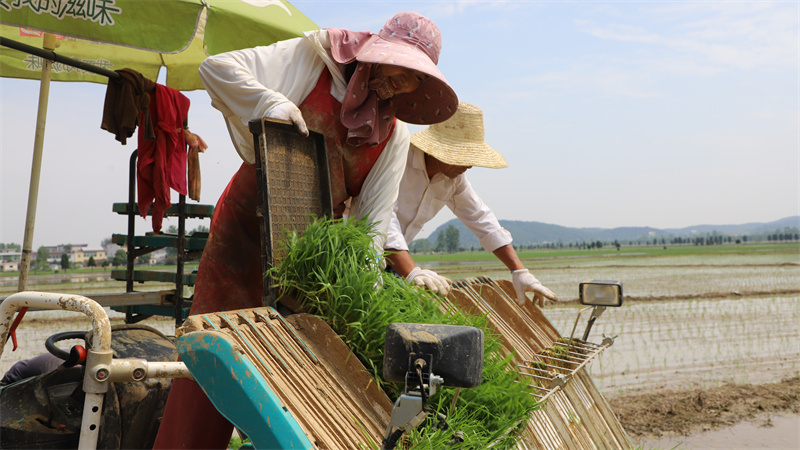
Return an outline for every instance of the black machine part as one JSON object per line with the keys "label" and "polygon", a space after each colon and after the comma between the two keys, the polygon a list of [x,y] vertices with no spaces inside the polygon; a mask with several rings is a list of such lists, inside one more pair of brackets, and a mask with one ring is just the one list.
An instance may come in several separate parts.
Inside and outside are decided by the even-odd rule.
{"label": "black machine part", "polygon": [[383,369],[383,376],[388,381],[405,383],[407,373],[415,370],[411,365],[414,361],[409,358],[409,354],[430,355],[429,371],[442,378],[444,386],[463,387],[469,388],[477,386],[481,383],[484,354],[484,332],[478,328],[465,326],[400,323],[393,323],[387,328],[384,352]]}
{"label": "black machine part", "polygon": [[[446,325],[414,324],[396,323],[388,326],[384,358],[384,376],[387,380],[396,381],[400,378],[405,382],[405,389],[395,403],[382,444],[382,450],[393,450],[402,435],[420,425],[431,411],[428,405],[428,398],[436,392],[438,386],[474,387],[481,383],[482,372],[484,337],[482,330],[473,327]],[[438,412],[439,428],[447,429],[446,417]]]}
{"label": "black machine part", "polygon": [[[28,449],[33,448],[77,448],[79,442],[84,400],[82,386],[84,375],[84,366],[80,365],[69,368],[64,367],[5,386],[0,391],[0,448]],[[103,412],[97,448],[152,448],[172,380],[167,378],[155,378],[137,382],[122,382],[112,383],[112,387],[104,397]],[[142,325],[121,325],[112,327],[111,347],[115,358],[141,358],[150,361],[176,361],[177,355],[174,342],[155,329]],[[87,341],[91,339],[91,333],[74,332],[77,338],[84,336]]]}
{"label": "black machine part", "polygon": [[77,339],[83,339],[86,344],[87,333],[80,331],[71,331],[53,334],[45,342],[45,346],[49,353],[65,361],[63,364],[66,367],[72,367],[80,363],[84,363],[87,355],[86,346],[72,346],[69,351],[63,350],[57,346],[57,342],[64,340]]}

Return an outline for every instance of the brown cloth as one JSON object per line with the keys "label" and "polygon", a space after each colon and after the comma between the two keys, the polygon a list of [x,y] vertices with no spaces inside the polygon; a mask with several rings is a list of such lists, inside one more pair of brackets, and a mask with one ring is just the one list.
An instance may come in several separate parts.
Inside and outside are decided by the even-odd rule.
{"label": "brown cloth", "polygon": [[201,180],[201,176],[199,158],[199,153],[203,151],[196,147],[190,147],[187,157],[188,169],[188,194],[191,200],[200,202]]}
{"label": "brown cloth", "polygon": [[154,133],[149,111],[150,97],[148,93],[154,91],[156,83],[134,70],[128,68],[115,71],[122,76],[119,80],[109,79],[105,98],[101,128],[115,134],[115,138],[125,146],[127,138],[131,137],[139,124],[139,117],[140,111],[144,113],[142,125],[145,137],[149,140],[155,139]]}

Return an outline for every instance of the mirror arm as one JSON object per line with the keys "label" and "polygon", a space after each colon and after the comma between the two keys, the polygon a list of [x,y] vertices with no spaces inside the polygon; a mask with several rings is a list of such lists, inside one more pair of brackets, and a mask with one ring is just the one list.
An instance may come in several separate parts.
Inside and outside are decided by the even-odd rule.
{"label": "mirror arm", "polygon": [[588,341],[588,337],[591,329],[595,321],[601,316],[604,311],[606,307],[604,306],[595,306],[589,319],[583,337],[582,341]]}

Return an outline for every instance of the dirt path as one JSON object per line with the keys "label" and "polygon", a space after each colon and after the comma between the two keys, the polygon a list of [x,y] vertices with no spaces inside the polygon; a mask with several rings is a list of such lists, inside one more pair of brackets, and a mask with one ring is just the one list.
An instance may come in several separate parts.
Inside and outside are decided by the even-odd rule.
{"label": "dirt path", "polygon": [[[800,414],[800,377],[792,377],[777,383],[758,385],[727,385],[705,390],[681,390],[657,391],[650,394],[642,394],[609,398],[611,407],[634,442],[669,435],[689,435],[730,426],[746,421],[774,414]],[[766,417],[765,422],[768,427],[770,417]]]}

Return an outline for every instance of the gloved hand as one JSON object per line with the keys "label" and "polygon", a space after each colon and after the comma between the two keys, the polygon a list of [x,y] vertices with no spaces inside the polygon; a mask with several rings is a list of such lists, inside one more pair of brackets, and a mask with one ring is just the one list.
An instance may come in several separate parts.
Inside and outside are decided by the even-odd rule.
{"label": "gloved hand", "polygon": [[417,266],[409,273],[406,279],[418,286],[422,286],[431,291],[439,294],[445,296],[449,293],[451,288],[450,284],[450,280],[437,274],[436,272],[426,269],[422,269]]}
{"label": "gloved hand", "polygon": [[552,301],[558,301],[557,295],[544,286],[530,273],[528,269],[512,270],[512,283],[517,295],[517,301],[520,305],[524,304],[526,297],[525,292],[533,292],[534,295],[533,302],[542,308],[546,298]]}
{"label": "gloved hand", "polygon": [[271,118],[285,120],[292,122],[299,133],[307,137],[309,134],[306,124],[298,107],[290,101],[281,103],[273,107],[266,115],[266,117]]}

